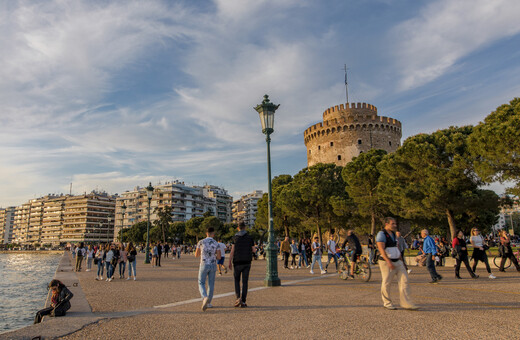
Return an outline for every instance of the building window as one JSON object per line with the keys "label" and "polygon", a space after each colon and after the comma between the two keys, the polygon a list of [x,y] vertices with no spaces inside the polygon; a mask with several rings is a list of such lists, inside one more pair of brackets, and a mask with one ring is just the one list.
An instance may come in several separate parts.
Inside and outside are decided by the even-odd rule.
{"label": "building window", "polygon": [[341,159],[341,155],[338,155],[337,158],[339,162]]}
{"label": "building window", "polygon": [[392,144],[390,140],[389,142],[389,146],[393,145]]}
{"label": "building window", "polygon": [[318,146],[318,150],[322,149],[321,148],[321,146]]}
{"label": "building window", "polygon": [[358,145],[361,145],[362,144],[362,140],[360,139],[358,139]]}
{"label": "building window", "polygon": [[330,142],[330,143],[331,148],[334,144],[333,142]]}
{"label": "building window", "polygon": [[311,150],[309,150],[309,154],[311,154]]}

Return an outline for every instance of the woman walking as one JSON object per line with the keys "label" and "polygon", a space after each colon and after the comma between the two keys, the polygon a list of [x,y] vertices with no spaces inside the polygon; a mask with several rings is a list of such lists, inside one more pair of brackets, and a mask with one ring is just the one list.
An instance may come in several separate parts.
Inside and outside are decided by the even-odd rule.
{"label": "woman walking", "polygon": [[475,274],[475,272],[479,261],[484,262],[490,279],[494,279],[496,278],[491,272],[489,264],[488,257],[486,253],[486,249],[484,243],[484,238],[480,234],[479,228],[473,228],[471,231],[471,236],[470,241],[474,248],[473,255],[472,253],[472,258],[474,261],[472,269]]}
{"label": "woman walking", "polygon": [[119,258],[119,277],[120,279],[124,279],[125,269],[126,269],[127,257],[128,253],[126,249],[125,251],[124,245],[121,243],[120,247]]}
{"label": "woman walking", "polygon": [[97,264],[98,269],[97,272],[96,280],[103,280],[104,262],[104,258],[105,260],[106,253],[104,249],[104,245],[100,244],[95,254],[95,261]]}
{"label": "woman walking", "polygon": [[88,247],[87,254],[87,268],[86,270],[87,272],[91,271],[92,267],[92,265],[94,254],[94,250],[92,246],[93,245],[89,245]]}
{"label": "woman walking", "polygon": [[302,265],[308,268],[309,266],[308,259],[306,255],[306,246],[304,240],[305,239],[301,239],[298,246],[300,253],[298,267],[299,269],[300,267],[301,269]]}
{"label": "woman walking", "polygon": [[453,240],[452,245],[453,250],[456,261],[455,271],[455,275],[457,279],[461,279],[459,271],[460,271],[461,263],[464,263],[469,274],[474,279],[478,278],[478,275],[475,275],[469,264],[467,247],[463,232],[459,230],[456,234],[456,236]]}
{"label": "woman walking", "polygon": [[501,257],[502,257],[499,269],[500,270],[498,271],[505,272],[504,267],[505,262],[508,257],[515,266],[516,268],[520,273],[520,267],[516,258],[513,253],[510,243],[511,243],[511,241],[505,230],[501,230],[499,233],[500,237],[500,246],[502,250],[501,253]]}
{"label": "woman walking", "polygon": [[131,241],[127,246],[126,250],[128,255],[127,254],[128,264],[128,275],[127,280],[129,280],[133,272],[133,276],[134,282],[136,279],[136,260],[137,252]]}
{"label": "woman walking", "polygon": [[107,274],[107,278],[106,281],[111,282],[112,280],[113,273],[114,269],[112,262],[114,260],[115,256],[115,245],[110,245],[108,243],[105,249],[106,253],[105,260]]}
{"label": "woman walking", "polygon": [[298,249],[298,245],[296,244],[296,240],[293,239],[291,245],[290,244],[291,252],[291,264],[290,268],[293,269],[299,268],[301,267],[297,266],[296,259],[296,257],[299,253]]}

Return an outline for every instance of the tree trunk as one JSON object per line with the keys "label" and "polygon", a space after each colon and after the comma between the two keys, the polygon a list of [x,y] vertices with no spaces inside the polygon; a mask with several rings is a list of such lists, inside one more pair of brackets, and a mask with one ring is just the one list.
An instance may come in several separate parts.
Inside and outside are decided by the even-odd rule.
{"label": "tree trunk", "polygon": [[285,236],[288,237],[289,237],[289,229],[287,221],[287,216],[284,216],[284,221],[283,225],[284,223]]}
{"label": "tree trunk", "polygon": [[372,211],[371,214],[371,235],[375,235],[376,233],[376,219],[375,212]]}
{"label": "tree trunk", "polygon": [[163,239],[163,243],[166,243],[165,232],[165,230],[164,225],[161,225]]}
{"label": "tree trunk", "polygon": [[456,228],[455,221],[453,216],[453,212],[452,212],[448,209],[446,209],[446,214],[447,216],[450,229],[450,235],[451,233],[449,240],[452,240],[456,235]]}

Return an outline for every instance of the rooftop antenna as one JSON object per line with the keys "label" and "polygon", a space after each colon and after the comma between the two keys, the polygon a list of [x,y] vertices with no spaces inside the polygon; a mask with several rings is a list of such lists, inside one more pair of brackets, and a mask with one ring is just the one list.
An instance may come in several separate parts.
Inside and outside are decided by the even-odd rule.
{"label": "rooftop antenna", "polygon": [[348,78],[347,74],[348,68],[347,69],[346,64],[344,64],[345,80],[346,97],[346,101],[347,105],[349,103],[348,90]]}

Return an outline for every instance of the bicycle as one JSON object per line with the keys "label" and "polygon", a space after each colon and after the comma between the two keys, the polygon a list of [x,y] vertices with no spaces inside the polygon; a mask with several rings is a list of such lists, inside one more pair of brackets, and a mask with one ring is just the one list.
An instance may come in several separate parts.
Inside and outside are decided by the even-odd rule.
{"label": "bicycle", "polygon": [[[354,273],[354,277],[359,277],[362,281],[367,282],[371,279],[371,267],[365,255],[360,255],[358,260],[355,264]],[[340,279],[347,280],[350,274],[350,268],[352,264],[350,257],[350,253],[343,250],[338,253],[339,257],[338,262],[338,274]]]}
{"label": "bicycle", "polygon": [[[500,265],[502,258],[501,256],[495,256],[493,260],[494,265],[498,268],[500,268]],[[509,268],[512,264],[510,258],[506,258],[506,260],[504,264],[504,268],[502,269],[506,269]],[[514,252],[513,254],[517,259],[520,263],[520,251],[516,251],[518,252]]]}

